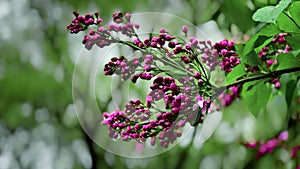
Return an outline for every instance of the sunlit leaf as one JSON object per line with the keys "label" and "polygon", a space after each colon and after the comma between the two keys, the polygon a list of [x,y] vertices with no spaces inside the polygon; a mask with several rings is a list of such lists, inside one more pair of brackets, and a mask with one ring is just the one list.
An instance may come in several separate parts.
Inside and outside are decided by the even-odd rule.
{"label": "sunlit leaf", "polygon": [[269,6],[258,9],[254,14],[253,17],[252,17],[254,21],[270,23],[274,23],[275,22],[277,18],[280,14],[291,2],[291,0],[282,0],[275,6]]}

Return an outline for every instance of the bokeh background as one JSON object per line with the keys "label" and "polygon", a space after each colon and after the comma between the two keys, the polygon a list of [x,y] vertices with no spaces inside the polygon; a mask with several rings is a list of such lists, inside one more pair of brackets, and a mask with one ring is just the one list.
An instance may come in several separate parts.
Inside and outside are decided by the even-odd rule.
{"label": "bokeh background", "polygon": [[[181,143],[174,148],[160,155],[149,158],[140,159],[124,158],[105,151],[91,140],[83,130],[77,118],[72,97],[72,76],[76,61],[83,48],[81,42],[84,34],[70,35],[66,28],[73,17],[72,12],[76,10],[82,13],[93,12],[98,9],[104,21],[109,21],[113,13],[119,10],[132,13],[143,12],[162,12],[172,14],[188,20],[216,41],[228,38],[238,42],[246,40],[262,26],[251,20],[251,16],[257,8],[270,4],[276,4],[278,0],[133,0],[129,1],[115,0],[81,1],[65,0],[0,0],[0,157],[0,169],[95,169],[118,168],[163,168],[170,169],[193,168],[208,169],[259,168],[274,168],[282,166],[291,166],[288,152],[282,151],[273,155],[268,155],[257,161],[253,160],[255,153],[246,149],[242,144],[247,141],[254,141],[271,137],[282,129],[286,108],[283,97],[279,96],[269,102],[266,110],[256,119],[252,116],[244,105],[242,101],[238,101],[224,111],[222,120],[212,137],[203,144],[196,144],[194,134],[189,136]],[[102,93],[99,105],[102,111],[109,109],[110,94]],[[284,163],[277,164],[274,159],[283,159]],[[182,25],[174,25],[180,29]]]}

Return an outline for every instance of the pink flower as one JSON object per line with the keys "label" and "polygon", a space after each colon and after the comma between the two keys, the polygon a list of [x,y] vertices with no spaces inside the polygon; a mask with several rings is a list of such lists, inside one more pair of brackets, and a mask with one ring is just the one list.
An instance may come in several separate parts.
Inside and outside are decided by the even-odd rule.
{"label": "pink flower", "polygon": [[269,140],[266,144],[268,148],[268,151],[269,153],[273,152],[274,149],[277,145],[277,139],[273,138],[274,139]]}
{"label": "pink flower", "polygon": [[288,131],[284,131],[280,133],[278,137],[278,140],[283,141],[289,140],[288,139]]}
{"label": "pink flower", "polygon": [[260,149],[259,147],[259,152],[263,154],[267,152],[267,148],[268,148],[266,144],[261,144]]}

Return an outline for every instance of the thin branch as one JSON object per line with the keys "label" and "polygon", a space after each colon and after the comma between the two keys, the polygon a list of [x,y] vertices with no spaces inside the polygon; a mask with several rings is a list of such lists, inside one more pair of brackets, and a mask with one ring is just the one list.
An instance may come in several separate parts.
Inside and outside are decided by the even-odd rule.
{"label": "thin branch", "polygon": [[247,78],[240,80],[224,86],[218,87],[221,88],[229,88],[233,86],[237,86],[241,84],[244,84],[245,83],[254,81],[264,79],[273,77],[277,77],[283,74],[299,71],[300,71],[300,67],[295,67],[293,68],[285,69],[271,72],[267,74],[260,75]]}
{"label": "thin branch", "polygon": [[243,79],[237,81],[230,84],[218,87],[213,87],[215,92],[212,97],[212,101],[213,100],[226,89],[230,88],[231,87],[236,86],[249,82],[260,80],[268,78],[274,78],[279,76],[283,74],[294,72],[300,71],[300,67],[294,67],[296,68],[292,68],[280,70],[271,72],[267,74],[259,75]]}

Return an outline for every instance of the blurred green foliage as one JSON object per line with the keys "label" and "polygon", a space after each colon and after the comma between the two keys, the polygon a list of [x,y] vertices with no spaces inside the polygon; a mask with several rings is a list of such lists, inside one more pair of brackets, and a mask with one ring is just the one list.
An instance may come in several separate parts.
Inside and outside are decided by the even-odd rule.
{"label": "blurred green foliage", "polygon": [[[289,159],[285,159],[277,163],[273,162],[276,155],[268,154],[257,162],[253,162],[254,152],[249,151],[240,144],[246,141],[253,141],[261,139],[268,139],[277,134],[282,128],[285,118],[286,106],[282,103],[285,98],[284,94],[274,98],[268,103],[269,107],[255,119],[247,109],[243,101],[236,102],[223,113],[222,122],[210,139],[204,145],[197,145],[192,136],[186,141],[167,152],[158,156],[145,159],[132,159],[119,157],[108,152],[97,146],[84,132],[76,116],[72,98],[72,75],[76,59],[82,48],[81,41],[82,35],[74,37],[69,35],[66,26],[71,21],[73,9],[84,13],[99,10],[101,15],[105,20],[109,20],[113,12],[120,10],[127,12],[164,12],[173,14],[186,19],[198,26],[208,21],[213,21],[217,24],[222,36],[242,41],[245,37],[253,35],[261,26],[254,22],[251,18],[255,10],[266,5],[275,5],[278,0],[216,0],[170,0],[166,1],[152,0],[115,1],[107,0],[96,1],[50,0],[46,1],[32,0],[1,0],[0,5],[0,19],[1,23],[0,36],[0,168],[6,169],[29,168],[57,169],[106,168],[158,168],[175,169],[188,168],[215,169],[222,168],[226,169],[251,167],[252,168],[289,168],[295,164]],[[286,20],[284,15],[279,15],[278,22],[283,30],[293,30],[296,26]],[[107,93],[99,103],[103,111],[107,111],[110,97]],[[292,6],[291,13],[299,13]],[[144,89],[138,89],[137,93],[145,93]],[[280,158],[284,158],[285,152],[280,152]],[[109,81],[102,86],[109,86]],[[292,36],[299,37],[298,33]],[[201,126],[195,130],[201,130]]]}

